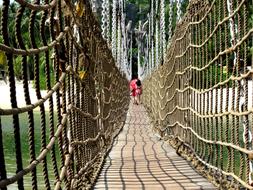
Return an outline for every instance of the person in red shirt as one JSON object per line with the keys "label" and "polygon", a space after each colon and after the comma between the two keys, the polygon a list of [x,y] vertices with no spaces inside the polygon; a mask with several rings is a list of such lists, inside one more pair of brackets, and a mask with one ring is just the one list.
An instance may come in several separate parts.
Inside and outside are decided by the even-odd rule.
{"label": "person in red shirt", "polygon": [[133,98],[134,103],[133,101],[133,103],[137,105],[138,105],[137,98],[137,83],[136,85],[137,80],[134,76],[130,82],[130,86],[129,84],[131,95]]}
{"label": "person in red shirt", "polygon": [[131,81],[130,82],[130,86],[131,96],[133,96],[133,98],[134,104],[138,105],[140,102],[140,97],[142,93],[142,89],[141,82],[138,78],[139,77],[133,77]]}

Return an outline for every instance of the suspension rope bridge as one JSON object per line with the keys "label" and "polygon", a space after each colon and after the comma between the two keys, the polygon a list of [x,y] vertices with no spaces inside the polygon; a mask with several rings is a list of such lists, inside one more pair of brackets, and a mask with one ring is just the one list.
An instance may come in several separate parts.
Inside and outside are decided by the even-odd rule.
{"label": "suspension rope bridge", "polygon": [[[1,99],[0,108],[0,189],[93,189],[151,189],[155,188],[170,189],[253,189],[252,172],[253,172],[252,129],[253,94],[252,89],[252,42],[253,22],[252,1],[240,0],[191,0],[183,17],[182,5],[183,1],[150,0],[150,10],[144,22],[140,21],[133,32],[131,21],[127,24],[126,11],[126,2],[122,0],[84,1],[53,0],[35,1],[16,0],[13,4],[8,0],[3,0],[1,15],[0,62],[5,66],[8,80],[9,102]],[[143,80],[143,90],[142,105],[133,105],[130,100],[129,83],[133,69],[134,40],[137,41],[138,76]],[[169,9],[168,19],[164,12]]]}

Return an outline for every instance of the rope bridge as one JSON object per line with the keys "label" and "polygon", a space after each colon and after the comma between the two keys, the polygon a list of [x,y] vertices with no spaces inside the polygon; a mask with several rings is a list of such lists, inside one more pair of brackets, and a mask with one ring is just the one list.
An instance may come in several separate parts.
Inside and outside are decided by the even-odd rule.
{"label": "rope bridge", "polygon": [[[10,184],[17,183],[18,189],[28,188],[23,178],[28,179],[30,189],[69,189],[90,188],[94,182],[102,164],[104,158],[112,145],[114,138],[122,127],[125,120],[129,102],[128,82],[125,76],[121,74],[115,65],[114,60],[106,42],[102,37],[99,24],[87,1],[79,1],[74,4],[70,1],[50,1],[46,0],[42,3],[38,0],[32,3],[22,0],[16,0],[17,12],[11,17],[12,7],[9,0],[4,0],[2,10],[2,35],[3,39],[0,48],[1,52],[6,56],[8,73],[11,107],[0,109],[0,189],[5,190]],[[3,129],[2,121],[9,115],[13,128],[9,129],[10,141],[14,142],[15,159],[16,173],[10,174],[10,162],[6,155],[8,141]],[[18,60],[22,60],[18,63],[21,68],[21,77],[24,97],[21,97],[20,92],[16,91],[17,84],[15,68]],[[30,62],[34,70],[34,85],[37,101],[32,101],[29,80],[29,72]],[[47,95],[42,96],[41,90],[42,79],[46,84]],[[24,114],[28,125],[27,131],[23,130],[21,124],[24,118]],[[17,99],[25,99],[25,106],[19,106]],[[15,35],[14,39],[9,27],[13,23]],[[34,120],[38,111],[39,121]],[[28,138],[28,147],[23,146]],[[29,158],[23,157],[29,151]],[[43,73],[46,78],[41,78]],[[44,177],[39,177],[41,172]]]}
{"label": "rope bridge", "polygon": [[247,189],[253,189],[252,174],[253,170],[252,131],[252,62],[252,1],[241,0],[237,1],[231,0],[191,0],[186,14],[178,24],[170,43],[163,65],[159,66],[152,74],[147,76],[144,82],[144,103],[154,121],[155,129],[165,140],[169,140],[175,147],[178,153],[190,160],[194,166],[208,178],[219,185],[221,189],[239,189],[243,187]]}
{"label": "rope bridge", "polygon": [[[30,188],[35,189],[90,189],[95,182],[105,157],[112,146],[115,137],[121,129],[125,121],[129,103],[128,81],[129,75],[127,62],[126,43],[120,43],[127,39],[123,10],[125,3],[113,1],[113,16],[110,15],[110,0],[104,1],[102,32],[96,16],[91,11],[97,7],[90,7],[89,1],[42,1],[36,0],[32,3],[22,0],[17,0],[14,5],[8,0],[4,0],[1,13],[0,61],[6,59],[11,106],[0,109],[0,189],[4,190],[14,184],[20,189]],[[164,1],[161,1],[161,35],[159,31],[158,13],[159,7],[157,0],[154,13],[154,1],[152,0],[146,41],[147,49],[144,66],[145,79],[143,83],[144,91],[143,101],[153,121],[155,130],[164,140],[168,140],[176,148],[178,153],[192,162],[196,169],[223,189],[238,189],[242,187],[252,189],[253,154],[252,149],[252,72],[252,2],[244,0],[190,0],[186,15],[181,19],[180,0],[177,1],[177,26],[171,38],[172,11],[170,12],[169,47],[165,56],[165,17]],[[110,42],[110,18],[112,18],[113,28],[111,38],[112,51],[107,47]],[[22,82],[22,93],[18,92],[18,78]],[[5,126],[7,117],[12,122],[11,129]],[[16,157],[10,159],[8,153],[13,150]],[[42,93],[42,83],[45,82],[46,94]],[[25,99],[25,105],[19,105],[19,99]],[[118,5],[122,16],[116,16]],[[13,147],[8,150],[8,143],[13,143]],[[35,102],[32,97],[33,92],[36,97]],[[15,173],[10,166],[15,165]],[[30,78],[35,82],[30,85]],[[25,119],[26,127],[22,124]],[[159,66],[159,62],[164,64]]]}

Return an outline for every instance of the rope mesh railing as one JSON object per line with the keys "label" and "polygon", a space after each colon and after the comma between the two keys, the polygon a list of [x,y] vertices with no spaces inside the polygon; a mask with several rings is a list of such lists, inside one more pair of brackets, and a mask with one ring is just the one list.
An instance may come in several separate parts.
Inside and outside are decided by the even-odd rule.
{"label": "rope mesh railing", "polygon": [[178,24],[170,43],[164,64],[157,69],[144,80],[144,94],[143,101],[153,120],[155,129],[164,139],[168,139],[177,148],[177,152],[191,160],[194,166],[211,180],[223,189],[238,189],[242,187],[253,190],[252,175],[253,169],[252,161],[253,157],[252,146],[252,84],[252,15],[252,1],[241,0],[237,1],[233,0],[191,0],[186,14]]}
{"label": "rope mesh railing", "polygon": [[[104,158],[112,145],[114,137],[118,134],[125,120],[129,102],[128,81],[119,71],[116,66],[111,52],[102,36],[97,18],[93,14],[88,1],[73,2],[69,1],[42,1],[36,0],[32,3],[21,0],[14,2],[17,9],[14,17],[10,17],[11,6],[9,0],[4,0],[2,8],[2,31],[3,43],[0,44],[0,49],[5,55],[7,59],[8,78],[11,107],[0,107],[0,189],[6,189],[14,184],[19,189],[70,189],[91,188],[101,167]],[[18,63],[21,67],[22,92],[18,92],[15,68],[17,59],[22,60]],[[34,88],[30,88],[28,72],[32,62],[34,77]],[[45,83],[47,92],[43,94],[41,90],[42,79]],[[7,155],[8,145],[12,142],[12,156]],[[10,26],[14,21],[15,34],[10,33]],[[25,99],[25,106],[18,105],[19,99]],[[13,127],[6,132],[5,123]],[[45,79],[41,78],[41,68],[45,75]],[[33,92],[37,98],[34,102],[32,96]],[[28,41],[24,33],[28,32]],[[29,22],[23,21],[29,17]],[[14,41],[9,39],[14,36]]]}

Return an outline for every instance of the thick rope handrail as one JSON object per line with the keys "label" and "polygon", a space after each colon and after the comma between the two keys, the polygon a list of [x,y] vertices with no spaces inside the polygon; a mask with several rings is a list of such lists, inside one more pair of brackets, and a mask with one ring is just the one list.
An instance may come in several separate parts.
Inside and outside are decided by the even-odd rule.
{"label": "thick rope handrail", "polygon": [[153,120],[155,130],[165,139],[169,138],[171,143],[175,143],[178,152],[192,161],[193,165],[200,169],[203,174],[216,184],[225,189],[243,188],[252,189],[253,180],[252,145],[252,133],[251,129],[253,112],[252,103],[253,94],[251,90],[253,72],[251,54],[252,39],[253,25],[247,20],[253,14],[249,8],[253,3],[244,0],[237,2],[233,0],[223,0],[205,1],[195,0],[189,3],[186,14],[176,28],[162,66],[157,67],[143,82],[144,97],[143,101]]}
{"label": "thick rope handrail", "polygon": [[13,48],[6,45],[0,43],[0,50],[6,52],[6,53],[10,53],[18,55],[26,55],[26,56],[30,55],[37,54],[48,51],[48,50],[52,48],[63,39],[63,38],[70,29],[69,27],[66,27],[63,32],[60,33],[58,37],[47,46],[43,46],[36,49],[25,49],[27,50]]}
{"label": "thick rope handrail", "polygon": [[197,138],[204,142],[209,144],[220,145],[230,147],[235,149],[241,152],[249,155],[249,157],[252,157],[253,156],[253,152],[252,150],[248,150],[244,148],[238,146],[231,143],[226,143],[221,141],[217,141],[207,140],[203,138],[195,131],[192,128],[188,127],[187,127],[182,124],[178,122],[175,122],[175,123],[168,125],[167,126],[167,127],[161,129],[159,129],[163,132],[169,128],[169,127],[173,127],[177,125],[186,130],[190,130]]}
{"label": "thick rope handrail", "polygon": [[[189,65],[189,66],[185,68],[183,72],[177,72],[177,74],[181,75],[185,74],[186,71],[190,69],[198,71],[202,71],[206,69],[212,64],[216,61],[223,55],[228,54],[232,52],[233,52],[247,40],[248,40],[248,39],[253,32],[253,29],[251,29],[242,39],[233,46],[224,50],[225,51],[219,52],[219,54],[218,55],[214,57],[215,58],[211,60],[208,64],[203,67],[195,67],[191,65]],[[190,44],[188,47],[200,48],[199,47],[199,46]],[[183,54],[177,56],[174,58],[179,58],[183,56],[184,52]]]}
{"label": "thick rope handrail", "polygon": [[[230,19],[235,16],[235,15],[240,9],[245,2],[247,0],[242,0],[238,7],[234,11],[230,16],[225,17],[222,21],[218,22],[216,26],[213,30],[212,32],[205,41],[205,42],[200,45],[198,45],[196,44],[197,47],[201,47],[205,44],[207,43],[207,42],[214,34],[218,29],[221,24],[222,26],[222,24]],[[212,3],[212,4],[209,9],[206,13],[206,15],[200,20],[195,22],[191,22],[187,24],[186,29],[182,37],[176,39],[175,41],[177,42],[183,39],[185,36],[188,29],[191,25],[195,25],[200,24],[205,20],[207,15],[209,14],[212,9],[215,2],[214,0]]]}
{"label": "thick rope handrail", "polygon": [[75,106],[70,104],[68,107],[70,110],[73,110],[80,113],[82,116],[87,117],[88,117],[93,120],[97,120],[101,117],[100,114],[98,114],[95,116],[94,116],[91,114],[83,111],[79,108],[75,107]]}
{"label": "thick rope handrail", "polygon": [[8,109],[4,109],[0,108],[0,115],[12,115],[24,113],[29,111],[33,110],[43,104],[58,90],[62,86],[62,82],[65,80],[66,74],[67,73],[62,73],[62,74],[59,80],[50,91],[48,91],[46,95],[36,102],[26,106],[17,108]]}
{"label": "thick rope handrail", "polygon": [[[204,90],[199,90],[196,88],[189,86],[185,87],[187,88],[179,89],[175,89],[172,96],[168,99],[166,101],[165,105],[162,107],[160,106],[161,109],[164,110],[168,103],[172,101],[176,94],[177,93],[183,93],[190,90],[200,95],[208,93],[215,89],[217,89],[219,87],[224,86],[230,82],[231,81],[240,81],[247,78],[253,74],[253,69],[251,69],[251,70],[244,74],[243,74],[239,77],[230,76],[230,77],[222,82],[220,82],[216,84],[212,87]],[[159,91],[158,94],[161,100],[164,100],[166,96],[167,95],[161,96]],[[167,86],[166,89],[164,92],[165,93],[167,93],[172,85],[168,88]],[[160,100],[159,101],[160,103]]]}
{"label": "thick rope handrail", "polygon": [[[230,172],[221,171],[222,172],[222,174],[229,176],[231,176],[237,180],[239,182],[245,187],[249,189],[253,189],[253,187],[249,185],[242,180],[236,175],[234,173]],[[220,171],[221,170],[219,168],[207,163],[208,162],[206,162],[196,154],[194,150],[193,151],[192,147],[185,145],[190,149],[191,149],[199,161],[200,161],[205,165],[213,169],[218,170]],[[182,142],[184,142],[179,136],[178,139]]]}
{"label": "thick rope handrail", "polygon": [[62,167],[59,179],[57,180],[55,185],[54,190],[58,190],[61,189],[61,185],[63,181],[65,176],[66,176],[67,168],[69,167],[71,159],[71,155],[72,155],[74,150],[72,149],[74,148],[70,147],[69,154],[67,154],[65,155],[66,159],[65,158],[64,166]]}
{"label": "thick rope handrail", "polygon": [[[7,189],[8,185],[17,183],[20,189],[28,188],[37,189],[39,185],[44,185],[46,189],[69,189],[73,187],[90,187],[95,181],[106,154],[109,150],[115,137],[121,129],[125,121],[129,102],[128,82],[124,75],[119,71],[106,41],[102,36],[98,20],[92,12],[89,2],[81,1],[76,3],[65,1],[45,0],[42,5],[38,0],[32,3],[21,0],[15,0],[22,7],[16,12],[12,13],[14,17],[7,17],[7,13],[12,11],[8,0],[4,0],[3,4],[2,25],[2,33],[6,34],[4,40],[0,45],[0,50],[6,55],[9,79],[10,99],[13,107],[6,109],[0,108],[0,116],[13,115],[13,124],[15,139],[11,136],[11,140],[15,142],[17,174],[8,177],[3,173],[10,172],[15,165],[10,169],[8,157],[14,157],[9,155],[2,155],[6,142],[2,140],[7,136],[5,131],[0,136],[1,172],[0,188]],[[27,105],[19,108],[16,101],[16,85],[15,77],[19,77],[12,67],[20,60],[22,71],[21,77]],[[33,103],[29,98],[32,90],[28,85],[28,71],[34,80],[37,100]],[[28,114],[28,131],[20,133],[24,127],[18,122],[22,114]],[[6,24],[14,18],[16,13],[17,18],[15,22],[15,34],[10,34]],[[30,158],[26,158],[21,151],[21,144],[26,144],[21,139],[22,134],[29,140],[29,147],[22,146],[22,151],[28,152]],[[29,40],[24,39],[26,35],[21,35],[21,22],[23,28],[28,28],[28,34]],[[45,82],[47,93],[43,98],[40,91],[42,82]],[[22,23],[24,15],[30,17],[29,23]],[[37,108],[36,112],[40,117],[39,123],[35,120],[34,115]],[[14,43],[8,41],[7,37],[14,37]],[[40,136],[35,138],[36,129],[40,131]],[[31,60],[34,64],[34,69],[29,67]],[[48,101],[49,108],[45,111],[45,105]],[[24,180],[31,180],[32,183],[24,183]],[[36,174],[42,172],[43,178]],[[87,171],[92,172],[86,176]],[[40,79],[42,75],[46,79]],[[14,44],[17,39],[18,45]],[[27,174],[31,173],[31,177]]]}

